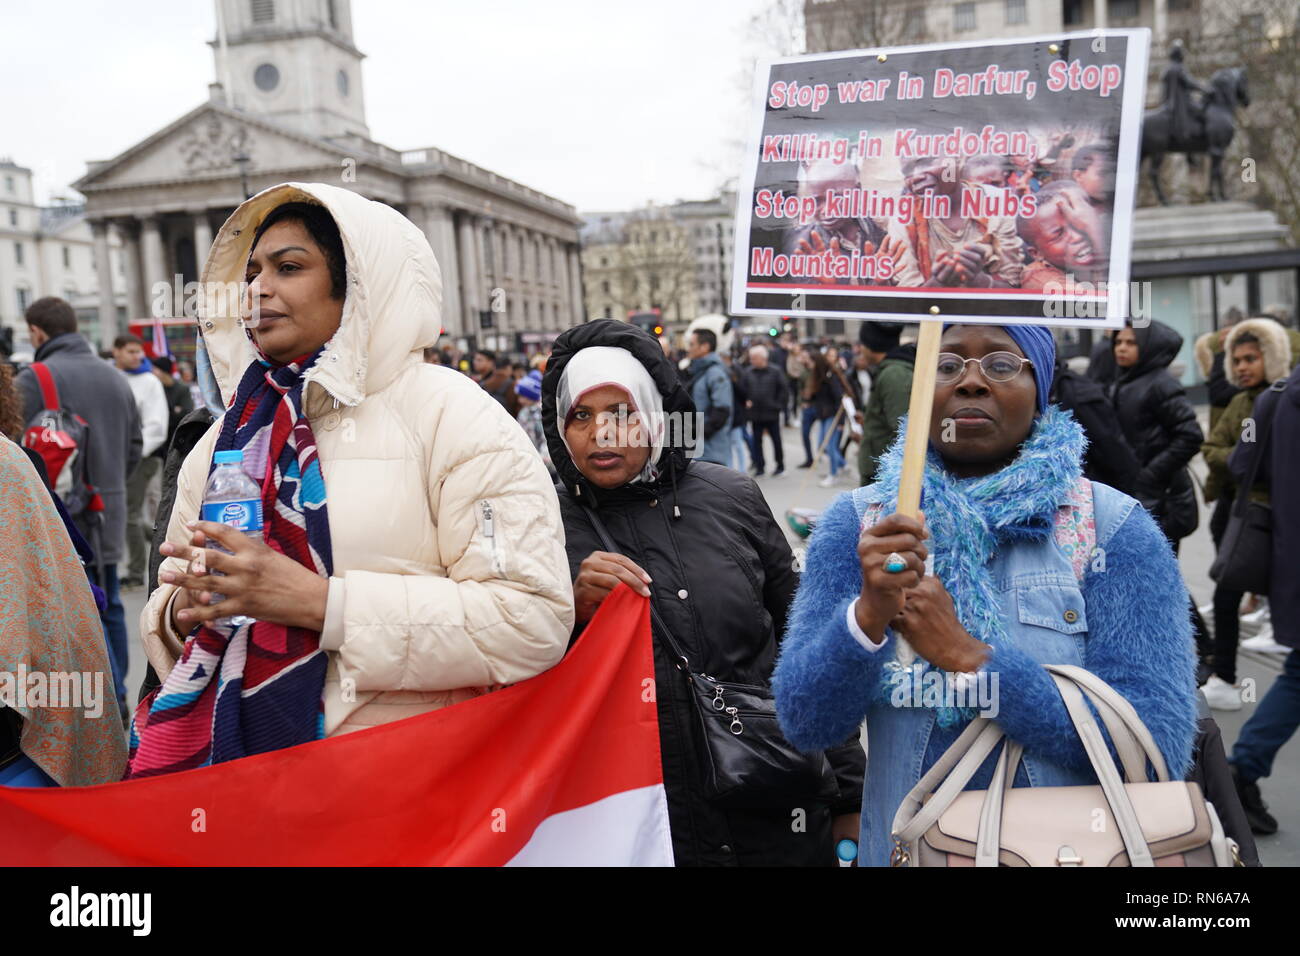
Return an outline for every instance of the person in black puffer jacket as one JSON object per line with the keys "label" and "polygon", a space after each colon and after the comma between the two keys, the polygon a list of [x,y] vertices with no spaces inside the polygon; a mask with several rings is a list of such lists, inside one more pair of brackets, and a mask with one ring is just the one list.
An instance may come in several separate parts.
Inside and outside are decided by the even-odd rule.
{"label": "person in black puffer jacket", "polygon": [[[1182,346],[1183,338],[1175,329],[1152,319],[1147,326],[1135,327],[1130,323],[1113,336],[1116,377],[1107,390],[1125,438],[1138,457],[1141,467],[1133,479],[1132,493],[1155,518],[1177,554],[1180,540],[1195,531],[1199,521],[1198,506],[1188,463],[1198,452],[1204,436],[1193,408],[1184,391],[1167,369]],[[1193,602],[1190,610],[1199,660],[1198,684],[1210,676],[1213,649],[1205,621]]]}
{"label": "person in black puffer jacket", "polygon": [[1069,410],[1084,429],[1088,442],[1083,461],[1083,475],[1093,481],[1098,481],[1133,496],[1135,479],[1141,468],[1138,458],[1128,443],[1102,385],[1087,376],[1073,372],[1064,360],[1058,357],[1053,385],[1053,401],[1062,408]]}
{"label": "person in black puffer jacket", "polygon": [[1130,325],[1116,333],[1114,351],[1118,373],[1108,392],[1127,442],[1136,452],[1142,466],[1134,480],[1134,494],[1153,515],[1173,545],[1194,531],[1198,523],[1198,508],[1188,464],[1199,451],[1204,436],[1193,408],[1182,387],[1167,370],[1183,344],[1182,336],[1168,325],[1152,320],[1148,326],[1135,328]]}
{"label": "person in black puffer jacket", "polygon": [[[829,752],[816,790],[796,799],[772,800],[759,791],[744,809],[711,803],[704,786],[706,757],[696,726],[698,714],[686,677],[677,669],[665,627],[695,670],[723,682],[768,685],[797,580],[789,545],[754,480],[741,472],[686,456],[685,449],[671,440],[683,433],[676,423],[695,417],[694,404],[651,335],[620,321],[599,320],[569,329],[556,340],[543,382],[543,426],[560,479],[559,496],[571,572],[575,581],[576,641],[604,598],[620,581],[650,596],[659,619],[652,624],[656,696],[673,854],[678,865],[835,865],[835,840],[856,837],[865,757],[857,735]],[[610,411],[629,415],[626,436],[618,446],[600,440],[617,432],[600,417]],[[617,552],[606,550],[587,509],[598,514]],[[666,432],[654,429],[667,418]]]}

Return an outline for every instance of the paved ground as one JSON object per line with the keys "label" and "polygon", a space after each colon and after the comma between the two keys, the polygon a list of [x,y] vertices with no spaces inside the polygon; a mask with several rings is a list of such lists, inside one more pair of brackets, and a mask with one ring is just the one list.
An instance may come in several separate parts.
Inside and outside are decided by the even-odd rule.
{"label": "paved ground", "polygon": [[[1277,836],[1258,838],[1261,859],[1268,865],[1300,865],[1300,734],[1279,752],[1272,776],[1261,783],[1264,795],[1281,826]],[[758,481],[776,518],[785,526],[793,547],[803,544],[784,522],[785,510],[791,507],[825,508],[836,495],[853,487],[849,480],[832,489],[818,486],[820,475],[794,468],[804,460],[797,428],[783,429],[787,472],[779,478],[764,477]],[[1211,540],[1204,525],[1209,515],[1202,514],[1202,528],[1182,543],[1180,558],[1186,580],[1198,606],[1209,603],[1213,588],[1207,572],[1213,556]],[[1243,652],[1239,661],[1239,679],[1255,679],[1261,700],[1280,668],[1280,658]],[[1228,750],[1255,706],[1249,703],[1237,713],[1216,713]],[[124,594],[128,623],[135,635],[144,601],[143,591]],[[129,686],[134,694],[144,676],[145,662],[137,640],[133,641]]]}

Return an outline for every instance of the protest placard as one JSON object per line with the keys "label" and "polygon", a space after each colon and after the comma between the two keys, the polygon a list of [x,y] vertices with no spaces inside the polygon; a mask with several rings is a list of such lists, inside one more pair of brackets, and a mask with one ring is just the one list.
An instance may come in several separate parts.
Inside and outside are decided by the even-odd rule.
{"label": "protest placard", "polygon": [[1049,37],[830,53],[761,62],[755,81],[755,121],[740,181],[731,305],[734,313],[1119,327],[1128,315],[1130,248],[1149,37],[1147,30],[1106,30]]}

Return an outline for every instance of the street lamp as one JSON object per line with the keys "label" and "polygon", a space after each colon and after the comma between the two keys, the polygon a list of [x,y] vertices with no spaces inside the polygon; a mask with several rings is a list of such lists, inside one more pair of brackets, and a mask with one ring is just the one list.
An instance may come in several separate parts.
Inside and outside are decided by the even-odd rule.
{"label": "street lamp", "polygon": [[241,188],[245,199],[251,198],[248,182],[248,172],[251,161],[251,157],[242,149],[240,149],[231,156],[232,161],[239,169],[241,184]]}

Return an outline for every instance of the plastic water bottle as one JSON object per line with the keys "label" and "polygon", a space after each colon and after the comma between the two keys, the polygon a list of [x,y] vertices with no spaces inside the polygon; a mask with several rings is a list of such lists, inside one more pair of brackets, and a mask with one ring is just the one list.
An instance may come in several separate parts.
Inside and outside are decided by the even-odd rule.
{"label": "plastic water bottle", "polygon": [[[261,488],[245,473],[242,466],[243,454],[240,450],[216,451],[213,459],[216,466],[205,485],[200,514],[202,520],[227,525],[249,535],[261,535],[263,527]],[[240,615],[220,619],[215,623],[236,626],[251,623],[253,619]],[[207,547],[227,553],[231,553],[214,540],[208,540]],[[213,593],[211,602],[218,603],[223,597]],[[211,574],[218,575],[222,572],[211,570]]]}

